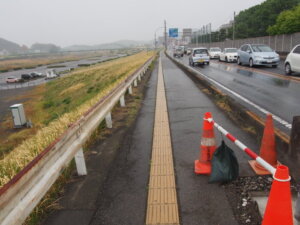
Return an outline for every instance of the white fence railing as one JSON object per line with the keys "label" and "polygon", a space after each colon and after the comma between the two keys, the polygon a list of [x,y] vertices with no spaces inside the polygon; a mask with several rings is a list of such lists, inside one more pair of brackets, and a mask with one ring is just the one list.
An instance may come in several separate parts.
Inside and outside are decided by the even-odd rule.
{"label": "white fence railing", "polygon": [[112,127],[110,112],[115,105],[120,101],[121,106],[125,106],[124,96],[127,90],[132,94],[132,85],[136,86],[138,81],[145,73],[155,57],[152,57],[126,80],[114,89],[106,96],[103,98],[87,112],[75,123],[70,126],[68,130],[57,139],[41,153],[10,181],[0,189],[0,224],[5,225],[22,224],[27,217],[56,180],[64,169],[75,156],[77,171],[79,175],[86,175],[86,170],[82,147],[85,142],[104,119],[106,120],[107,127]]}

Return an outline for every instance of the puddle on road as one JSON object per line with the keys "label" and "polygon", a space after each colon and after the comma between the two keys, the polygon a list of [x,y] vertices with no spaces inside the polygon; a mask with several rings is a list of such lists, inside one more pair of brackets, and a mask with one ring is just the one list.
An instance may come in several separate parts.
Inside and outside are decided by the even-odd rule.
{"label": "puddle on road", "polygon": [[283,79],[274,77],[267,75],[262,75],[256,72],[250,71],[245,69],[245,70],[228,65],[220,64],[216,64],[213,66],[216,66],[221,69],[224,69],[229,72],[234,72],[249,78],[252,78],[261,80],[266,83],[275,86],[286,88],[288,88],[290,84],[290,80]]}

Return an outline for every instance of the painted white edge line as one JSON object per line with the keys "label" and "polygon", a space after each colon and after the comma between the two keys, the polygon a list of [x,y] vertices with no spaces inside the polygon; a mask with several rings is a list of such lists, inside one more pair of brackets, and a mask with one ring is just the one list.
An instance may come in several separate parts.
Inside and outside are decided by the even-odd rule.
{"label": "painted white edge line", "polygon": [[204,77],[208,80],[217,85],[223,89],[227,91],[236,97],[242,100],[248,104],[252,106],[261,112],[267,115],[268,114],[272,114],[274,120],[275,120],[287,128],[290,129],[292,128],[292,124],[291,124],[278,116],[259,106],[251,101],[247,99],[241,95],[231,90],[225,86],[213,79],[204,74],[197,70],[191,67],[187,66],[183,63],[176,59],[175,59],[176,61],[189,69],[190,69]]}

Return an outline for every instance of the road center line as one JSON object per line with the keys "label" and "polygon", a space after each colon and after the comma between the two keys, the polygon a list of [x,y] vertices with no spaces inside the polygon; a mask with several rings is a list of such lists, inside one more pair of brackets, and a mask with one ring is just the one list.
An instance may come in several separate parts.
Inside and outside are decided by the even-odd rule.
{"label": "road center line", "polygon": [[159,64],[157,88],[156,102],[155,117],[153,138],[152,153],[148,194],[146,222],[147,225],[161,224],[170,225],[179,225],[179,218],[177,198],[173,160],[171,142],[168,113],[162,68],[161,58]]}

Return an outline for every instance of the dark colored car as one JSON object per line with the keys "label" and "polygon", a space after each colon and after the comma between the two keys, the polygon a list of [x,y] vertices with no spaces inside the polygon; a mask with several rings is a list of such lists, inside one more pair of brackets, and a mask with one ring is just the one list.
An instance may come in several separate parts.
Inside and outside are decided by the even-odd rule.
{"label": "dark colored car", "polygon": [[29,80],[33,78],[32,77],[30,74],[23,74],[22,73],[21,78],[25,80]]}

